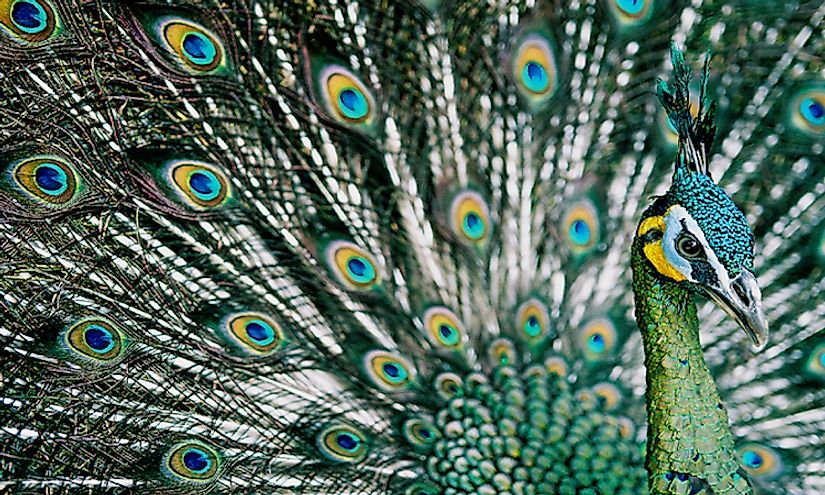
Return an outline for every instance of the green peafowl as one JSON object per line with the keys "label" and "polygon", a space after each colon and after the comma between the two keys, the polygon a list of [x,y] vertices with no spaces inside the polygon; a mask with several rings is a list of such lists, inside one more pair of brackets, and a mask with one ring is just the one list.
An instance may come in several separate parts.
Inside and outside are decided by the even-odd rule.
{"label": "green peafowl", "polygon": [[139,0],[0,0],[0,481],[2,493],[185,493],[470,495],[599,494],[825,494],[825,105],[825,6],[820,1],[668,0]]}

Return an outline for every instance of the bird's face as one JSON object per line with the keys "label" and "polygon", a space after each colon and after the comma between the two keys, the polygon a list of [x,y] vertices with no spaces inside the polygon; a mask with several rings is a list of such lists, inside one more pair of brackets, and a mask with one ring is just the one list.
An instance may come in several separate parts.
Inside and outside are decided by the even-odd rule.
{"label": "bird's face", "polygon": [[692,290],[704,293],[736,320],[758,348],[763,347],[767,339],[767,323],[761,305],[761,293],[753,273],[753,236],[742,213],[725,192],[708,177],[699,173],[684,172],[678,173],[671,188],[665,196],[659,198],[645,213],[637,231],[644,256],[660,276],[688,286]]}

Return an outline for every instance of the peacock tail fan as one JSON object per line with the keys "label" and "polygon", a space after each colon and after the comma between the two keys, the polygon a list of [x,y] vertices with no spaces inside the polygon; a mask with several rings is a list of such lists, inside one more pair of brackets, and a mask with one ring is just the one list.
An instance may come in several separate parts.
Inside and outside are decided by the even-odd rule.
{"label": "peacock tail fan", "polygon": [[[631,287],[631,249],[641,212],[669,187],[684,125],[657,101],[657,78],[672,78],[671,43],[686,49],[684,108],[698,115],[703,101],[714,102],[715,135],[708,142],[706,172],[731,196],[753,230],[755,263],[771,333],[767,348],[755,353],[733,319],[704,299],[698,299],[703,351],[736,437],[736,459],[757,495],[825,492],[825,65],[824,5],[814,0],[779,2],[648,0],[277,0],[0,0],[0,491],[12,493],[203,493],[524,495],[528,494],[646,494],[645,361]],[[705,486],[688,479],[684,493],[710,493]]]}

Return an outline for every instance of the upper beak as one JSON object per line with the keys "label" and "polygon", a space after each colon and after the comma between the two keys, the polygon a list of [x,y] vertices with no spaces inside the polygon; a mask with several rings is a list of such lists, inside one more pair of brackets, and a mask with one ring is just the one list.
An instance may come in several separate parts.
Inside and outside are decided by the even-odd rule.
{"label": "upper beak", "polygon": [[763,348],[767,342],[768,336],[768,324],[761,303],[761,293],[754,276],[750,271],[742,270],[740,274],[731,280],[730,287],[718,287],[708,288],[708,293],[715,303],[723,309],[736,320],[739,325],[751,339],[757,350]]}

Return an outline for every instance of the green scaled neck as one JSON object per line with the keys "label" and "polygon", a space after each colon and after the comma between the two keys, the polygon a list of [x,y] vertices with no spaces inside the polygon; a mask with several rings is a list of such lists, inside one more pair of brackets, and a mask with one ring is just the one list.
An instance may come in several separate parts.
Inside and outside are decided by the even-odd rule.
{"label": "green scaled neck", "polygon": [[646,463],[651,494],[685,494],[690,493],[726,495],[752,494],[735,455],[733,436],[729,427],[727,414],[721,403],[717,389],[704,359],[699,339],[697,311],[686,288],[659,275],[643,256],[641,244],[638,240],[633,245],[632,262],[636,317],[643,339],[647,380],[648,437]]}

